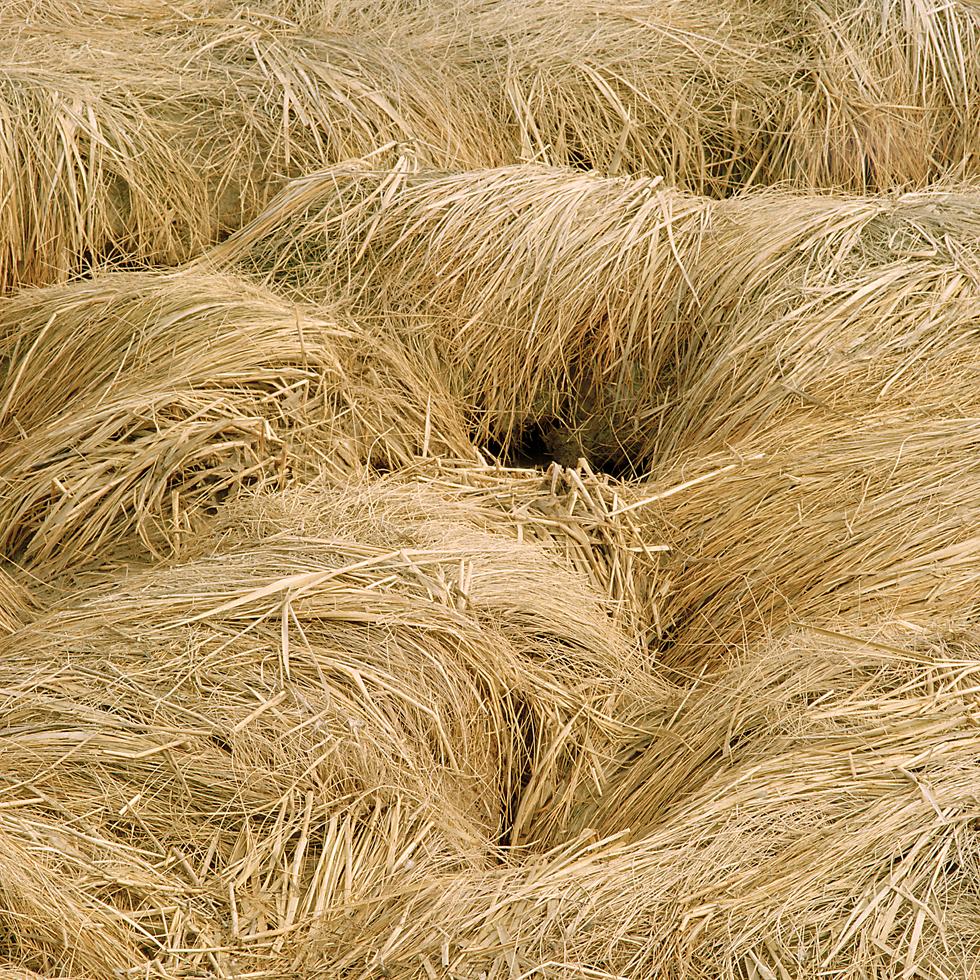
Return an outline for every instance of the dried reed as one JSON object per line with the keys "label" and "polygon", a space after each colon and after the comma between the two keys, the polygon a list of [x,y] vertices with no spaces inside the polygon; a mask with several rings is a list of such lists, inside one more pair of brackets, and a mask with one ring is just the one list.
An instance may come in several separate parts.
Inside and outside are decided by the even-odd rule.
{"label": "dried reed", "polygon": [[615,725],[605,714],[636,670],[633,650],[580,579],[557,566],[539,549],[465,527],[433,497],[421,518],[384,493],[353,487],[239,501],[188,563],[132,574],[63,600],[51,612],[0,642],[0,730],[5,748],[0,793],[0,892],[0,955],[34,971],[94,977],[208,969],[220,974],[292,975],[319,921],[454,869],[460,872],[512,860],[501,844],[533,846],[541,837],[560,839],[578,789],[599,777]]}
{"label": "dried reed", "polygon": [[757,978],[970,977],[978,972],[978,796],[976,699],[979,646],[975,622],[951,632],[918,630],[899,624],[866,632],[808,631],[756,648],[739,667],[676,698],[646,705],[654,735],[637,743],[588,826],[631,831],[630,840],[585,840],[525,866],[439,877],[385,900],[363,904],[347,922],[335,915],[307,960],[310,967],[326,958],[331,970],[354,978],[455,976],[587,978],[744,976]]}
{"label": "dried reed", "polygon": [[390,469],[429,452],[468,453],[469,441],[456,408],[411,353],[327,312],[301,309],[240,279],[180,273],[116,273],[88,281],[24,292],[0,302],[0,355],[4,365],[0,396],[0,511],[3,527],[0,545],[9,558],[45,563],[48,572],[108,556],[109,549],[134,547],[165,554],[187,540],[195,512],[212,507],[242,485],[277,484],[323,472],[340,476],[369,464]]}
{"label": "dried reed", "polygon": [[372,159],[324,171],[293,183],[254,222],[210,253],[210,263],[243,267],[307,296],[341,287],[367,316],[395,310],[401,331],[435,347],[452,390],[474,409],[478,433],[509,451],[541,427],[558,431],[556,457],[571,465],[583,454],[598,463],[669,464],[680,452],[710,451],[767,428],[789,409],[834,418],[864,414],[878,404],[918,404],[970,413],[970,392],[978,389],[976,347],[980,305],[980,196],[973,186],[888,197],[805,196],[771,189],[719,202],[678,193],[653,180],[614,179],[528,166],[453,174],[420,172],[407,156],[395,168],[378,170]]}

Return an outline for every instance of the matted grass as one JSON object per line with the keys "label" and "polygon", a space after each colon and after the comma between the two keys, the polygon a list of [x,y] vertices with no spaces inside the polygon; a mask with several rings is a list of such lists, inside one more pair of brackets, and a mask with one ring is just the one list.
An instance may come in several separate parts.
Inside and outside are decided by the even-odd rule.
{"label": "matted grass", "polygon": [[256,130],[273,145],[277,167],[267,167],[269,180],[306,173],[322,165],[360,156],[392,143],[403,143],[431,165],[464,169],[513,161],[511,143],[486,110],[486,91],[453,74],[434,54],[417,50],[410,35],[379,30],[369,31],[355,14],[336,14],[315,32],[263,11],[261,5],[221,18],[203,18],[188,25],[198,49],[187,57],[211,59],[233,76],[246,110],[254,114]]}
{"label": "matted grass", "polygon": [[292,183],[255,221],[209,254],[211,263],[244,268],[306,295],[341,287],[366,314],[395,311],[404,335],[417,335],[436,349],[449,385],[473,410],[480,437],[495,439],[506,453],[541,426],[552,426],[569,446],[558,458],[626,461],[639,469],[687,451],[706,451],[765,428],[784,412],[815,407],[832,415],[861,414],[878,404],[951,406],[975,388],[980,297],[980,195],[972,185],[885,197],[807,196],[780,190],[755,191],[723,202],[683,194],[652,179],[612,179],[529,165],[455,174],[419,172],[407,156],[393,169],[373,169],[371,159],[321,172]]}
{"label": "matted grass", "polygon": [[386,478],[409,500],[423,486],[444,496],[482,526],[519,539],[538,541],[571,567],[586,575],[596,593],[604,597],[610,615],[643,643],[649,662],[689,676],[719,670],[745,645],[800,623],[845,619],[855,624],[874,622],[886,615],[920,621],[953,616],[976,596],[980,580],[980,538],[977,534],[976,488],[980,479],[980,422],[979,418],[883,412],[831,425],[790,415],[766,436],[732,443],[726,450],[705,456],[690,454],[652,480],[625,481],[594,474],[584,462],[579,468],[522,469],[435,459]]}
{"label": "matted grass", "polygon": [[705,6],[688,0],[599,2],[595,0],[437,0],[430,2],[311,3],[290,0],[274,8],[316,32],[338,22],[357,24],[357,30],[406,40],[443,67],[449,82],[467,79],[483,88],[487,114],[510,133],[516,160],[595,169],[601,173],[658,175],[689,191],[722,197],[748,185],[790,183],[799,188],[871,191],[917,188],[941,178],[979,173],[980,11],[971,1],[817,0],[803,4],[738,0]]}
{"label": "matted grass", "polygon": [[104,257],[164,264],[180,261],[254,216],[285,179],[396,143],[406,144],[429,167],[470,168],[532,162],[662,178],[680,188],[717,197],[769,182],[858,191],[920,187],[936,179],[976,176],[980,133],[980,12],[967,3],[813,2],[801,8],[741,1],[706,7],[684,0],[601,3],[596,0],[441,0],[435,4],[262,2],[242,5],[227,0],[81,5],[60,0],[17,0],[0,12],[1,198],[0,289],[59,280]]}
{"label": "matted grass", "polygon": [[947,176],[963,176],[980,174],[980,156],[977,151],[980,134],[980,8],[971,0],[884,0],[814,0],[805,4],[777,4],[770,10],[786,42],[800,58],[800,75],[786,91],[785,140],[773,172],[806,187],[842,187],[860,191],[916,187]]}
{"label": "matted grass", "polygon": [[791,414],[765,436],[733,442],[726,450],[705,456],[690,453],[652,479],[625,481],[592,474],[588,467],[512,470],[462,463],[433,463],[406,478],[420,480],[467,506],[504,532],[541,541],[590,577],[593,587],[610,601],[610,612],[646,645],[649,661],[689,676],[720,669],[745,645],[800,622],[817,623],[840,619],[866,624],[890,615],[916,622],[953,616],[975,599],[980,581],[980,537],[977,533],[976,489],[980,480],[980,420],[975,416],[881,412],[831,425],[824,419],[806,421]]}
{"label": "matted grass", "polygon": [[531,980],[963,980],[980,976],[980,497],[980,8],[969,2],[685,0],[120,0],[12,0],[0,10],[0,295],[0,387],[0,980],[283,980]]}
{"label": "matted grass", "polygon": [[118,578],[60,603],[36,622],[0,641],[0,727],[5,745],[0,835],[3,860],[0,956],[44,973],[109,978],[118,971],[176,976],[189,969],[268,976],[293,975],[322,919],[446,873],[517,860],[500,847],[562,837],[578,787],[598,779],[615,725],[605,713],[636,670],[635,651],[580,579],[553,563],[543,551],[460,524],[435,495],[421,514],[380,492],[356,488],[242,500],[189,562]]}
{"label": "matted grass", "polygon": [[464,79],[483,88],[486,115],[509,132],[516,160],[595,169],[601,173],[658,175],[689,191],[722,197],[746,186],[787,182],[799,188],[871,191],[917,188],[943,177],[977,175],[980,80],[980,10],[971,2],[876,2],[872,0],[816,0],[803,4],[738,0],[707,6],[686,0],[602,2],[595,0],[437,0],[430,2],[309,3],[293,0],[273,6],[314,32],[339,23],[357,24],[356,30],[405,40],[443,67],[450,84]]}
{"label": "matted grass", "polygon": [[39,607],[28,585],[12,570],[0,567],[0,633],[12,633],[32,619]]}
{"label": "matted grass", "polygon": [[584,460],[577,468],[552,464],[546,471],[535,467],[508,467],[494,462],[438,458],[423,460],[380,478],[379,491],[411,512],[420,514],[436,500],[460,522],[522,542],[531,542],[545,549],[556,561],[586,579],[609,617],[630,635],[648,647],[647,663],[653,663],[671,620],[671,558],[663,537],[671,533],[651,516],[650,506],[633,507],[650,489],[646,483],[621,481],[593,471]]}
{"label": "matted grass", "polygon": [[660,572],[669,598],[660,606],[665,632],[662,659],[691,673],[722,661],[743,643],[798,622],[821,622],[843,616],[858,624],[889,615],[917,620],[953,615],[976,598],[980,568],[980,538],[977,534],[976,489],[979,478],[980,421],[976,416],[892,415],[884,412],[832,425],[823,420],[805,422],[791,415],[765,439],[744,440],[709,458],[690,457],[653,484],[629,487],[641,535],[671,548]]}
{"label": "matted grass", "polygon": [[468,454],[470,446],[461,415],[413,354],[327,311],[305,310],[247,282],[231,277],[162,272],[109,274],[92,280],[24,292],[0,302],[0,354],[4,367],[0,391],[0,505],[3,527],[0,543],[6,556],[59,569],[103,558],[114,548],[133,547],[151,554],[168,554],[188,539],[195,513],[210,509],[242,486],[283,485],[294,478],[324,473],[342,476],[365,466],[396,467],[427,453]]}
{"label": "matted grass", "polygon": [[421,48],[446,53],[458,76],[475,78],[486,92],[487,110],[505,126],[515,145],[514,163],[519,160],[596,170],[604,174],[656,174],[683,188],[719,196],[753,179],[772,141],[778,141],[780,94],[793,74],[794,55],[772,38],[771,18],[765,6],[728,1],[707,5],[682,0],[654,3],[643,0],[503,0],[496,2],[442,0],[403,17]]}
{"label": "matted grass", "polygon": [[206,7],[141,13],[141,6],[87,15],[58,4],[31,17],[0,16],[0,293],[20,285],[58,282],[103,260],[166,266],[184,261],[255,215],[286,179],[400,140],[434,166],[489,166],[510,159],[484,110],[482,94],[442,81],[433,63],[388,40],[359,36],[340,25],[314,36],[257,9],[208,14]]}
{"label": "matted grass", "polygon": [[724,976],[968,977],[980,968],[978,919],[976,687],[979,649],[975,625],[966,620],[953,630],[920,630],[899,623],[860,633],[847,629],[801,632],[752,650],[738,667],[676,699],[648,703],[648,721],[657,734],[638,744],[593,826],[633,830],[629,841],[596,842],[596,837],[520,868],[442,877],[359,910],[352,922],[336,917],[307,964],[329,959],[332,969],[365,980],[383,975],[422,979],[441,969],[459,976],[518,976],[532,970],[559,978],[662,976],[704,978]]}
{"label": "matted grass", "polygon": [[105,39],[83,29],[81,38],[52,31],[4,33],[0,38],[0,187],[0,293],[20,284],[40,284],[61,280],[101,257],[121,254],[137,262],[178,262],[213,240],[215,203],[210,199],[207,168],[192,107],[200,93],[201,80],[184,77],[173,67],[170,43],[140,36],[130,37],[126,50],[105,51]]}
{"label": "matted grass", "polygon": [[40,26],[76,31],[81,25],[142,30],[155,30],[172,33],[180,29],[181,24],[195,18],[224,13],[235,6],[235,0],[87,0],[8,0],[0,11],[0,32],[27,32]]}

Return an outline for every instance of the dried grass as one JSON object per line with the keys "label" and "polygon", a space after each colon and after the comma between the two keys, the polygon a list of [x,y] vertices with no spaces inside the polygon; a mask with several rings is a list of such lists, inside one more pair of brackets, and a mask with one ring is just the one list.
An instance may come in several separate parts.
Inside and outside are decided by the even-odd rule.
{"label": "dried grass", "polygon": [[355,16],[332,18],[330,23],[313,32],[278,18],[246,10],[220,21],[203,19],[196,28],[200,52],[234,73],[248,106],[272,136],[279,170],[268,167],[270,175],[298,175],[396,143],[410,145],[419,157],[437,167],[471,168],[508,162],[514,158],[509,140],[486,112],[486,92],[460,78],[445,75],[453,70],[434,55],[423,56],[404,35],[362,31]]}
{"label": "dried grass", "polygon": [[198,542],[198,556],[186,564],[128,576],[62,602],[58,609],[0,642],[0,725],[5,749],[0,794],[0,852],[3,856],[0,956],[33,970],[89,977],[124,975],[294,975],[317,919],[406,889],[435,875],[512,860],[499,844],[529,844],[542,835],[560,835],[578,785],[597,779],[612,725],[603,714],[635,669],[634,653],[581,581],[534,548],[465,527],[433,497],[421,519],[385,494],[353,486],[348,493],[312,491],[236,504],[216,538]]}
{"label": "dried grass", "polygon": [[763,978],[972,977],[980,968],[978,889],[976,692],[979,646],[975,623],[937,634],[898,624],[864,633],[804,632],[758,648],[730,672],[689,692],[683,700],[648,704],[651,737],[641,741],[594,817],[600,828],[632,826],[632,840],[571,848],[525,867],[442,877],[378,903],[364,903],[351,923],[334,917],[310,965],[327,956],[332,971],[352,978],[458,976]]}
{"label": "dried grass", "polygon": [[6,556],[44,565],[48,572],[107,557],[114,548],[135,547],[164,555],[187,540],[195,513],[211,508],[243,485],[279,484],[321,472],[341,476],[368,464],[391,469],[429,452],[466,455],[470,443],[456,408],[411,353],[327,312],[304,310],[242,280],[182,273],[116,273],[89,281],[26,292],[0,302],[0,355],[4,363],[0,392],[0,544]]}
{"label": "dried grass", "polygon": [[423,61],[403,46],[350,32],[341,25],[313,36],[258,9],[208,14],[206,7],[141,12],[140,4],[81,18],[66,5],[55,4],[31,18],[0,15],[0,293],[19,285],[58,282],[105,259],[166,266],[184,261],[255,215],[286,179],[400,140],[433,166],[487,166],[511,159],[483,110],[483,96],[462,84],[446,86],[431,59]]}
{"label": "dried grass", "polygon": [[234,0],[7,0],[0,11],[0,33],[29,33],[38,28],[56,28],[67,31],[76,31],[84,27],[93,27],[166,33],[175,33],[190,20],[227,13],[234,5]]}
{"label": "dried grass", "polygon": [[542,544],[565,564],[585,575],[615,621],[646,646],[649,662],[689,677],[720,669],[745,645],[803,622],[873,623],[886,616],[922,621],[951,616],[975,598],[980,587],[980,545],[976,491],[980,474],[980,419],[916,413],[879,413],[829,427],[825,419],[807,422],[791,414],[764,437],[740,441],[713,455],[688,455],[653,480],[623,481],[592,472],[584,461],[578,468],[522,469],[434,459],[386,479],[410,497],[422,485],[467,511],[468,519],[496,532]]}
{"label": "dried grass", "polygon": [[485,93],[485,113],[508,131],[516,160],[595,169],[604,174],[649,174],[693,192],[722,197],[749,185],[789,183],[804,189],[845,189],[858,192],[920,187],[944,177],[979,173],[980,9],[967,2],[816,0],[805,4],[741,1],[703,6],[685,0],[606,2],[595,0],[441,0],[429,3],[384,1],[315,3],[292,0],[274,6],[317,31],[335,23],[358,23],[361,30],[405,39],[444,66],[448,78],[479,86]]}
{"label": "dried grass", "polygon": [[661,325],[688,289],[673,249],[698,241],[713,203],[664,189],[657,180],[615,180],[538,167],[518,167],[457,174],[417,173],[414,161],[406,157],[390,170],[371,169],[372,161],[325,171],[290,184],[253,223],[209,253],[210,263],[243,267],[308,296],[341,285],[365,311],[394,310],[405,320],[404,330],[427,338],[439,348],[452,389],[476,410],[480,436],[496,439],[506,453],[528,427],[557,419],[585,428],[593,413],[586,407],[592,397],[616,401],[627,369],[654,379],[663,361],[674,358],[677,342]]}
{"label": "dried grass", "polygon": [[508,467],[493,462],[436,458],[416,462],[380,479],[379,486],[389,501],[398,500],[420,518],[435,496],[458,521],[483,531],[540,546],[557,562],[585,580],[616,625],[651,648],[649,664],[653,662],[671,620],[669,547],[656,538],[668,530],[657,526],[645,509],[628,509],[649,488],[647,484],[622,482],[602,473],[594,473],[584,460],[576,468],[552,464],[548,469]]}
{"label": "dried grass", "polygon": [[791,416],[766,439],[742,441],[716,456],[681,461],[675,471],[645,488],[635,485],[629,489],[641,536],[669,546],[669,558],[659,572],[669,600],[661,604],[663,661],[695,673],[730,656],[742,644],[798,622],[826,622],[842,616],[853,622],[872,622],[883,615],[917,619],[950,616],[976,599],[980,582],[980,545],[976,490],[980,476],[980,417],[893,416],[881,411],[866,419],[831,426],[823,419],[807,423]]}
{"label": "dried grass", "polygon": [[[628,0],[167,0],[12,0],[0,10],[0,294],[0,351],[0,980],[159,978],[664,978],[668,980],[959,980],[980,976],[980,536],[980,187],[980,9],[958,0],[808,0],[807,4]],[[33,290],[115,261],[131,266],[187,263],[180,272],[125,271]],[[481,444],[512,459],[558,459],[548,470],[487,463]]]}
{"label": "dried grass", "polygon": [[952,382],[977,389],[975,352],[980,303],[980,197],[975,188],[924,191],[892,198],[805,196],[770,189],[721,202],[684,195],[653,180],[610,179],[539,167],[516,167],[458,174],[419,172],[407,156],[392,170],[371,169],[371,161],[334,168],[292,183],[253,223],[210,253],[211,263],[242,267],[308,296],[340,285],[367,315],[392,309],[405,321],[401,332],[426,337],[440,354],[451,388],[476,410],[477,431],[510,451],[536,427],[554,426],[569,447],[555,450],[564,463],[586,454],[598,463],[624,457],[639,467],[696,449],[705,452],[764,427],[792,406],[817,406],[835,415],[862,414],[878,403],[950,404]]}
{"label": "dried grass", "polygon": [[504,0],[490,4],[477,0],[438,3],[413,15],[418,47],[447,52],[456,61],[458,77],[474,76],[487,93],[487,109],[505,125],[515,145],[514,159],[595,170],[608,175],[639,173],[658,175],[689,190],[719,196],[752,179],[774,137],[781,92],[793,70],[793,55],[771,39],[771,19],[764,5],[722,2],[708,6],[683,0],[655,3],[644,0]]}
{"label": "dried grass", "polygon": [[122,254],[136,262],[178,262],[213,240],[213,207],[193,113],[194,93],[185,90],[194,83],[172,68],[170,44],[143,37],[133,39],[129,51],[106,51],[104,38],[84,33],[80,39],[46,30],[38,33],[5,33],[0,43],[0,293],[18,284],[42,284],[63,279],[101,257]]}
{"label": "dried grass", "polygon": [[32,619],[37,609],[37,603],[28,585],[12,570],[0,567],[0,634],[12,633]]}
{"label": "dried grass", "polygon": [[430,3],[382,1],[322,3],[288,0],[273,7],[314,31],[344,23],[381,36],[404,39],[443,66],[448,79],[482,88],[486,115],[508,132],[515,160],[594,169],[604,174],[656,174],[687,190],[721,197],[745,186],[787,182],[804,189],[844,189],[860,192],[921,187],[940,178],[980,173],[976,148],[980,132],[980,11],[974,3],[919,0],[814,0],[808,3],[728,2],[705,7],[685,0],[606,2],[595,0],[440,0]]}
{"label": "dried grass", "polygon": [[16,0],[0,11],[0,113],[4,134],[0,146],[0,290],[60,280],[105,257],[160,264],[179,262],[251,219],[285,180],[393,143],[407,144],[428,167],[476,168],[528,161],[595,169],[604,174],[647,174],[716,198],[766,181],[857,190],[920,186],[937,178],[976,175],[980,84],[980,12],[967,5],[829,0],[796,6],[733,2],[707,9],[685,0],[601,3],[596,0],[441,0],[436,4],[263,2],[241,6],[229,0],[182,0],[156,5],[137,0],[84,7],[62,0]]}
{"label": "dried grass", "polygon": [[879,190],[920,186],[943,177],[980,174],[980,113],[980,8],[974,2],[917,0],[813,0],[805,4],[780,4],[771,11],[787,41],[797,52],[803,72],[786,93],[785,140],[775,172],[803,186]]}
{"label": "dried grass", "polygon": [[749,194],[724,206],[692,273],[702,309],[694,315],[699,334],[672,379],[673,407],[664,410],[653,454],[664,459],[725,444],[781,426],[787,414],[832,428],[870,413],[912,410],[922,414],[975,414],[980,383],[976,353],[980,337],[980,195],[975,184],[961,189],[925,191],[889,198],[787,198],[774,194]]}

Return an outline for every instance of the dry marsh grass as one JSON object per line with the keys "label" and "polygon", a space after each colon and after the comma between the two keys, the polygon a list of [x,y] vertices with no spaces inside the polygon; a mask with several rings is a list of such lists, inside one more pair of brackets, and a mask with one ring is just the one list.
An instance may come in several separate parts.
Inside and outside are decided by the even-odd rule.
{"label": "dry marsh grass", "polygon": [[977,148],[980,120],[976,105],[980,93],[980,10],[974,2],[949,2],[845,0],[818,0],[802,5],[778,5],[773,14],[800,61],[802,74],[786,95],[785,145],[778,170],[788,179],[807,187],[843,187],[861,191],[916,187],[947,176],[976,175],[980,170]]}
{"label": "dry marsh grass", "polygon": [[0,23],[0,980],[435,980],[963,980],[980,977],[980,521],[980,9],[973,0],[724,0],[711,6],[687,0],[8,0]]}
{"label": "dry marsh grass", "polygon": [[[769,632],[779,632],[795,622],[822,622],[842,617],[858,624],[886,615],[914,620],[949,617],[975,600],[980,559],[976,504],[980,420],[975,416],[890,416],[884,412],[836,427],[790,418],[767,438],[734,443],[728,452],[685,464],[645,490],[633,488],[638,500],[652,500],[644,510],[656,540],[670,546],[669,607],[674,614],[665,659],[693,672]],[[659,500],[662,494],[679,485],[690,489]]]}
{"label": "dry marsh grass", "polygon": [[240,278],[161,272],[109,274],[89,281],[25,291],[0,303],[0,356],[3,360],[0,436],[4,554],[19,560],[62,568],[99,559],[120,545],[165,555],[188,539],[195,513],[212,508],[242,485],[283,484],[305,474],[345,474],[365,466],[396,467],[430,451],[466,455],[470,443],[455,405],[441,393],[413,355],[326,311],[303,310]]}
{"label": "dry marsh grass", "polygon": [[196,132],[190,113],[181,111],[181,79],[168,64],[168,45],[145,40],[136,56],[84,46],[59,34],[49,33],[0,36],[3,66],[0,75],[0,187],[0,293],[20,284],[41,284],[64,279],[100,257],[121,252],[136,262],[179,262],[212,240],[207,175],[194,152]]}
{"label": "dry marsh grass", "polygon": [[227,0],[89,0],[8,0],[0,11],[0,31],[5,33],[28,32],[39,27],[54,27],[64,30],[76,30],[82,25],[145,30],[156,30],[169,33],[177,32],[182,22],[195,18],[214,15],[219,10],[226,11],[229,5]]}
{"label": "dry marsh grass", "polygon": [[879,413],[832,428],[790,417],[764,439],[744,440],[709,456],[690,455],[652,480],[617,480],[587,467],[511,468],[467,461],[429,460],[383,478],[390,491],[408,502],[433,491],[476,526],[523,541],[534,541],[585,578],[604,601],[609,615],[645,648],[645,663],[672,676],[695,676],[723,669],[744,647],[803,623],[845,620],[857,626],[888,617],[927,622],[955,616],[977,594],[980,555],[975,498],[980,421],[976,418]]}
{"label": "dry marsh grass", "polygon": [[585,579],[612,621],[647,648],[647,664],[652,663],[671,621],[670,550],[662,538],[670,532],[650,517],[650,506],[635,507],[650,492],[647,484],[622,481],[591,469],[584,460],[576,467],[564,467],[554,462],[549,468],[503,466],[496,462],[438,457],[419,461],[379,479],[386,497],[419,514],[436,499],[456,520],[484,531],[542,547],[553,560]]}
{"label": "dry marsh grass", "polygon": [[688,191],[723,197],[745,186],[788,183],[805,190],[830,189],[863,192],[916,188],[945,177],[977,175],[978,103],[980,95],[980,10],[968,2],[872,2],[868,0],[815,0],[801,5],[740,0],[707,6],[684,0],[619,2],[438,0],[434,3],[308,3],[292,0],[274,8],[314,31],[345,23],[383,37],[402,37],[445,68],[447,80],[479,85],[484,93],[485,114],[509,134],[514,162],[536,162],[596,170],[604,174],[658,175]]}
{"label": "dry marsh grass", "polygon": [[553,976],[711,976],[760,964],[775,975],[815,977],[830,969],[898,977],[911,966],[927,976],[969,976],[976,958],[976,624],[967,599],[953,616],[864,627],[835,622],[758,638],[722,670],[675,685],[659,678],[612,621],[592,584],[548,557],[575,522],[525,523],[543,546],[501,532],[500,490],[487,475],[466,485],[443,471],[439,480],[363,482],[241,498],[229,506],[184,563],[128,575],[71,598],[0,641],[7,790],[0,830],[7,862],[5,913],[19,943],[6,957],[46,975],[101,976],[140,969],[171,977],[190,967],[228,974],[428,977],[440,965],[453,976],[500,975],[543,967]]}
{"label": "dry marsh grass", "polygon": [[413,49],[411,38],[379,36],[337,16],[319,30],[311,31],[258,10],[245,9],[220,20],[203,19],[191,25],[198,47],[191,57],[207,57],[230,69],[241,87],[239,96],[269,130],[263,134],[277,153],[280,168],[267,167],[269,179],[306,173],[326,163],[357,157],[391,143],[403,143],[432,165],[463,169],[511,160],[510,146],[486,114],[484,92],[446,75],[445,66]]}
{"label": "dry marsh grass", "polygon": [[63,280],[104,260],[167,266],[182,262],[251,218],[287,179],[400,140],[434,166],[487,166],[509,159],[482,113],[481,97],[463,86],[447,87],[427,64],[395,45],[338,28],[314,36],[262,13],[230,9],[221,16],[173,12],[170,19],[120,10],[106,15],[63,20],[41,13],[36,20],[0,19],[0,118],[3,122],[0,144],[0,231],[0,291]]}
{"label": "dry marsh grass", "polygon": [[473,79],[485,91],[486,113],[509,132],[516,161],[596,169],[602,173],[658,175],[689,191],[723,197],[745,186],[788,183],[804,190],[829,189],[862,192],[917,188],[942,178],[976,175],[980,85],[980,11],[973,2],[872,2],[868,0],[816,0],[803,4],[736,2],[703,6],[685,0],[602,3],[583,0],[548,2],[443,0],[433,3],[280,3],[276,9],[315,28],[331,23],[358,23],[358,29],[407,38],[445,67],[448,79]]}
{"label": "dry marsh grass", "polygon": [[401,143],[427,166],[460,169],[532,162],[663,179],[681,189],[720,198],[765,182],[857,191],[919,187],[939,179],[962,179],[977,174],[980,14],[964,4],[809,4],[802,10],[739,1],[710,9],[679,0],[667,4],[481,0],[416,4],[254,4],[189,0],[161,5],[132,2],[89,9],[68,3],[19,0],[0,13],[0,119],[1,230],[0,289],[58,281],[105,258],[156,264],[178,263],[254,217],[286,179]]}
{"label": "dry marsh grass", "polygon": [[18,0],[0,12],[0,115],[3,125],[0,289],[59,280],[104,257],[160,264],[179,262],[254,216],[286,179],[397,143],[408,145],[428,167],[474,168],[531,162],[661,178],[686,191],[721,197],[767,182],[863,192],[921,187],[933,181],[976,176],[980,133],[980,12],[968,4],[812,2],[801,8],[739,1],[709,8],[681,0],[668,3],[519,0],[441,0],[437,4],[335,3],[131,2],[90,8],[56,0]]}
{"label": "dry marsh grass", "polygon": [[750,180],[761,163],[767,142],[777,138],[779,92],[792,70],[790,56],[769,38],[769,18],[765,6],[746,3],[697,4],[682,0],[607,3],[596,0],[507,0],[491,4],[464,1],[436,3],[431,12],[415,15],[426,27],[418,29],[419,47],[452,52],[461,75],[474,75],[487,93],[489,110],[505,126],[515,145],[514,159],[594,170],[610,175],[642,173],[659,176],[688,190],[719,196]]}
{"label": "dry marsh grass", "polygon": [[439,518],[437,499],[421,520],[384,495],[351,489],[244,501],[190,562],[128,576],[69,599],[2,643],[0,726],[6,742],[0,848],[4,856],[3,901],[3,954],[34,970],[97,977],[146,970],[172,977],[189,968],[292,976],[322,918],[442,873],[509,861],[501,846],[562,829],[576,785],[598,777],[604,732],[614,726],[604,713],[630,669],[630,646],[580,580],[555,565],[540,550]]}
{"label": "dry marsh grass", "polygon": [[599,827],[633,828],[628,841],[591,839],[524,866],[442,878],[361,910],[353,923],[334,917],[317,952],[354,977],[428,977],[441,968],[451,975],[508,977],[536,971],[557,978],[662,976],[847,977],[969,977],[980,968],[977,958],[976,628],[967,621],[954,630],[923,631],[897,624],[863,633],[848,631],[803,632],[755,649],[732,671],[674,701],[648,705],[657,732],[611,784],[607,811],[593,815]]}
{"label": "dry marsh grass", "polygon": [[479,437],[496,439],[505,452],[542,424],[565,430],[572,464],[582,454],[601,462],[624,457],[638,468],[745,436],[792,408],[824,409],[830,416],[859,414],[880,403],[950,404],[952,380],[972,391],[980,300],[980,196],[972,185],[885,197],[806,196],[770,189],[719,201],[683,194],[652,179],[612,179],[529,165],[463,173],[421,173],[407,156],[391,170],[345,165],[294,182],[251,224],[210,253],[211,263],[240,267],[305,295],[341,287],[366,314],[393,311],[404,321],[403,334],[420,335],[439,350],[450,387],[474,410]]}
{"label": "dry marsh grass", "polygon": [[13,632],[28,623],[40,607],[30,588],[15,571],[2,568],[0,572],[0,632],[5,634]]}

